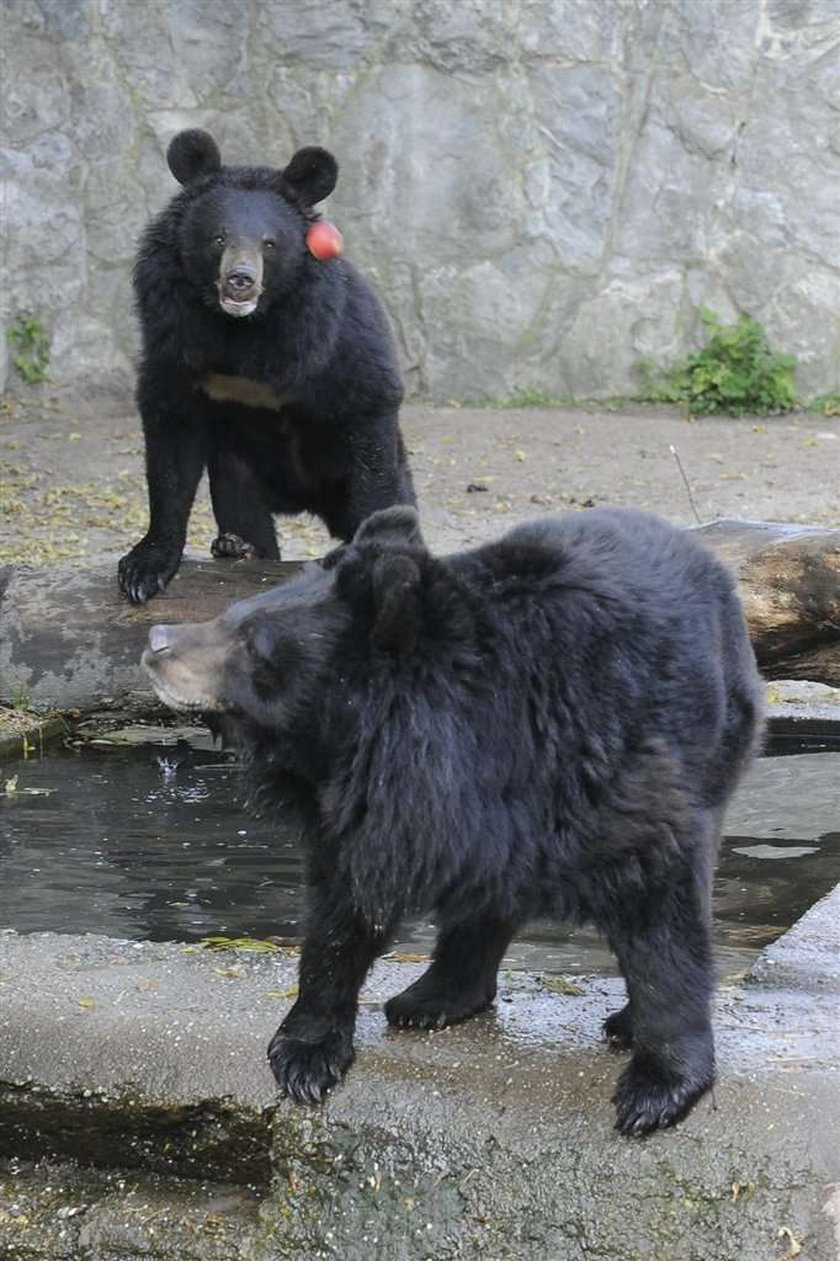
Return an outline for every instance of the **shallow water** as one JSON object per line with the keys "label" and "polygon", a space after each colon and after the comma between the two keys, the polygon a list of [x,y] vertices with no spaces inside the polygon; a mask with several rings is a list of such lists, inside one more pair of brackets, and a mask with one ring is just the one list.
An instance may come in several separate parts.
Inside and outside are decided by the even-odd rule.
{"label": "shallow water", "polygon": [[[297,829],[252,818],[237,806],[238,778],[235,766],[198,729],[176,743],[172,733],[158,732],[159,744],[86,746],[2,765],[0,781],[16,780],[0,799],[0,927],[28,931],[99,932],[126,938],[194,940],[209,936],[300,938],[302,862]],[[715,887],[715,937],[720,971],[725,975],[747,967],[760,947],[774,939],[840,879],[840,748],[829,738],[810,742],[817,752],[791,753],[800,745],[776,739],[743,785],[729,812]],[[535,923],[512,944],[506,965],[572,973],[613,969],[612,956],[594,932]],[[425,954],[435,938],[430,923],[406,924],[394,950]]]}

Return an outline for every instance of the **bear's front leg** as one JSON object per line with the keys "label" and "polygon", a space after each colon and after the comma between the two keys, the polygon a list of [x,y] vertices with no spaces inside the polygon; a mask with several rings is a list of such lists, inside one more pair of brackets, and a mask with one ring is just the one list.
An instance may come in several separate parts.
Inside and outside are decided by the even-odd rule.
{"label": "bear's front leg", "polygon": [[206,461],[206,435],[200,422],[183,417],[179,411],[168,409],[161,411],[159,400],[155,399],[153,409],[141,388],[140,397],[144,427],[150,524],[146,534],[119,562],[118,573],[120,590],[134,603],[145,603],[166,586],[178,569],[185,544],[189,515]]}
{"label": "bear's front leg", "polygon": [[267,1054],[281,1093],[300,1103],[319,1103],[350,1067],[355,1057],[353,1042],[359,991],[373,960],[384,950],[391,928],[375,925],[353,907],[344,889],[332,888],[317,893],[301,955],[299,974],[299,996],[272,1039]]}
{"label": "bear's front leg", "polygon": [[351,435],[345,442],[341,457],[344,468],[342,476],[334,482],[332,496],[322,506],[323,519],[331,535],[346,543],[350,541],[361,523],[374,512],[400,504],[416,505],[416,498],[396,415],[387,415],[370,420],[347,419],[343,426]]}
{"label": "bear's front leg", "polygon": [[620,1077],[613,1099],[617,1110],[616,1126],[623,1134],[639,1134],[676,1124],[714,1083],[714,1049],[709,1008],[714,981],[707,900],[693,873],[686,870],[681,880],[635,907],[633,915],[621,924],[612,923],[607,929],[627,984],[630,1004],[607,1023],[607,1034],[615,1033],[633,1048],[632,1059]]}

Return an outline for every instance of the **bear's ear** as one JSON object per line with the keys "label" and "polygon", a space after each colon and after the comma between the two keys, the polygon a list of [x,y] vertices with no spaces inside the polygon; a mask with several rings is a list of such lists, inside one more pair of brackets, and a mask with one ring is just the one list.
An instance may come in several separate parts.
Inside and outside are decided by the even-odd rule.
{"label": "bear's ear", "polygon": [[425,550],[425,545],[420,531],[417,510],[408,505],[397,505],[392,507],[374,512],[359,525],[353,540],[355,546],[371,545],[402,550],[420,548]]}
{"label": "bear's ear", "polygon": [[169,144],[167,151],[167,160],[171,172],[178,182],[186,186],[201,177],[217,173],[221,168],[221,156],[217,144],[210,134],[203,130],[192,129],[179,132]]}
{"label": "bear's ear", "polygon": [[421,617],[420,592],[421,576],[420,567],[414,559],[404,554],[385,555],[376,561],[373,571],[373,588],[375,619],[371,638],[375,647],[384,651],[396,653],[410,652],[415,646],[420,629]]}
{"label": "bear's ear", "polygon": [[313,146],[299,149],[282,173],[284,180],[306,205],[314,205],[327,197],[335,189],[338,173],[338,165],[333,155],[321,147]]}

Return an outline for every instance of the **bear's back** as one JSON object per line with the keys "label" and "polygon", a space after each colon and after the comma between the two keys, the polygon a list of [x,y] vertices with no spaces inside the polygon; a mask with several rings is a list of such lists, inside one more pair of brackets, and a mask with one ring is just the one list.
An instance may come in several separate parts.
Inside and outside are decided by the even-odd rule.
{"label": "bear's back", "polygon": [[647,732],[720,765],[730,756],[749,755],[763,706],[762,687],[732,575],[714,554],[689,533],[647,513],[630,509],[607,509],[540,519],[515,528],[497,542],[452,559],[486,611],[495,644],[492,674],[528,701],[529,694],[549,692],[557,698],[551,702],[585,718],[586,725],[617,750]]}
{"label": "bear's back", "polygon": [[734,580],[724,565],[688,531],[672,525],[655,515],[634,509],[599,509],[560,516],[550,516],[515,527],[498,541],[468,554],[492,575],[490,599],[509,583],[539,600],[556,591],[597,599],[617,618],[631,610],[636,620],[650,616],[658,620],[665,611],[670,617],[681,608],[727,604],[734,593]]}

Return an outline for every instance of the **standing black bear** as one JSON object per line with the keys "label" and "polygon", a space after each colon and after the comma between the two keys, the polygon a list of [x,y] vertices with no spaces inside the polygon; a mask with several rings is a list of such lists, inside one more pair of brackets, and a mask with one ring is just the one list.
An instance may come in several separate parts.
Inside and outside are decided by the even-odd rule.
{"label": "standing black bear", "polygon": [[184,131],[171,140],[167,157],[172,173],[184,187],[145,230],[133,278],[144,343],[137,392],[144,428],[150,519],[147,535],[119,562],[119,586],[132,601],[144,602],[163,588],[177,570],[185,542],[188,519],[201,474],[206,466],[219,534],[212,546],[213,555],[279,556],[272,514],[308,511],[320,516],[334,536],[347,542],[363,519],[374,510],[415,500],[397,421],[402,389],[393,343],[382,307],[359,272],[344,259],[317,260],[306,247],[306,231],[318,217],[312,207],[334,190],[338,166],[330,153],[316,147],[299,150],[285,169],[222,166],[216,142],[203,131]]}
{"label": "standing black bear", "polygon": [[296,1100],[317,1102],[351,1065],[358,991],[368,968],[407,911],[433,910],[441,927],[432,965],[423,977],[385,1006],[394,1025],[434,1028],[467,1018],[494,1000],[498,964],[521,923],[541,914],[591,921],[607,935],[626,980],[630,1003],[605,1022],[609,1038],[634,1050],[615,1092],[619,1130],[632,1134],[675,1123],[712,1084],[710,883],[725,805],[755,749],[761,726],[762,688],[731,576],[693,537],[649,515],[631,511],[598,511],[519,526],[495,544],[437,560],[425,550],[412,508],[395,508],[372,515],[329,570],[313,565],[290,584],[235,605],[213,622],[153,628],[144,663],[160,696],[175,707],[214,711],[237,733],[262,798],[272,800],[295,786],[307,805],[312,912],[301,956],[299,997],[270,1044],[269,1055],[279,1085]]}

